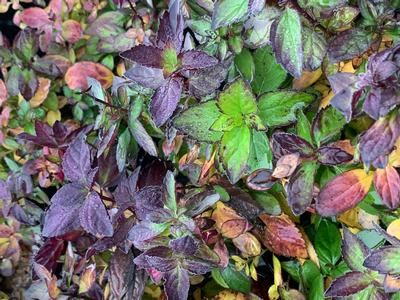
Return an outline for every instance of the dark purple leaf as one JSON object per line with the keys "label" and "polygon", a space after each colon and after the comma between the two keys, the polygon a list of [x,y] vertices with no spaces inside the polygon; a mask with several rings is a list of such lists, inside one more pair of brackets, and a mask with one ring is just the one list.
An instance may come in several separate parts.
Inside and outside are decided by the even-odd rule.
{"label": "dark purple leaf", "polygon": [[189,92],[197,98],[201,98],[214,92],[218,89],[222,82],[226,78],[229,67],[232,63],[232,59],[227,59],[227,60],[216,65],[212,67],[194,71],[191,71],[189,78]]}
{"label": "dark purple leaf", "polygon": [[136,248],[141,249],[142,249],[146,241],[150,240],[154,238],[163,232],[167,227],[167,225],[161,223],[161,224],[152,223],[147,221],[141,221],[140,223],[136,225],[129,231],[128,240],[132,242]]}
{"label": "dark purple leaf", "polygon": [[87,197],[79,213],[79,217],[82,227],[88,232],[96,236],[107,236],[109,237],[113,235],[113,228],[109,217],[106,209],[99,195],[95,192],[91,192]]}
{"label": "dark purple leaf", "polygon": [[98,168],[98,172],[96,173],[95,180],[101,187],[108,187],[115,186],[119,181],[122,174],[118,171],[117,154],[116,156],[117,150],[117,144],[115,143],[110,147],[109,146],[108,151],[105,151],[97,160]]}
{"label": "dark purple leaf", "polygon": [[315,161],[310,161],[308,162],[304,162],[298,166],[293,175],[289,178],[289,182],[286,187],[287,191],[288,202],[290,207],[295,215],[299,215],[305,212],[310,205],[313,199],[314,179],[317,169],[317,165]]}
{"label": "dark purple leaf", "polygon": [[161,223],[167,219],[170,215],[168,211],[164,207],[162,188],[158,186],[148,186],[138,191],[135,196],[136,215],[139,220],[144,220],[153,222],[157,223]]}
{"label": "dark purple leaf", "polygon": [[250,188],[254,190],[262,191],[270,189],[274,185],[277,180],[277,179],[272,176],[273,171],[268,169],[260,169],[255,171],[247,177],[246,182],[247,186]]}
{"label": "dark purple leaf", "polygon": [[162,49],[153,46],[139,45],[131,49],[120,53],[121,57],[130,61],[138,63],[143,66],[155,68],[162,69],[162,64],[161,66],[162,58]]}
{"label": "dark purple leaf", "polygon": [[199,69],[208,68],[214,66],[218,63],[218,60],[215,58],[206,54],[205,52],[194,50],[190,50],[182,53],[177,57],[181,59],[181,66],[183,70],[195,70]]}
{"label": "dark purple leaf", "polygon": [[172,254],[171,250],[167,247],[163,246],[158,246],[147,250],[143,253],[134,259],[135,264],[142,268],[154,268],[159,271],[166,272],[171,270],[176,267],[177,261],[172,258]]}
{"label": "dark purple leaf", "polygon": [[165,291],[168,300],[178,300],[187,299],[190,285],[188,271],[178,266],[172,270],[168,272],[164,275],[165,283]]}
{"label": "dark purple leaf", "polygon": [[373,282],[370,276],[361,272],[350,272],[334,280],[331,285],[325,293],[325,297],[338,297],[351,295],[356,293],[364,289],[369,286]]}
{"label": "dark purple leaf", "polygon": [[144,66],[138,64],[127,70],[124,74],[126,77],[137,82],[145,87],[149,88],[156,89],[163,85],[165,81],[162,69],[156,68],[152,68]]}
{"label": "dark purple leaf", "polygon": [[[39,264],[45,267],[49,272],[54,273],[55,270],[58,264],[58,260],[65,250],[65,241],[57,238],[48,238],[45,242],[40,248],[34,257],[34,262]],[[33,274],[33,278],[37,278],[37,274]]]}
{"label": "dark purple leaf", "polygon": [[310,143],[296,135],[289,133],[279,132],[272,135],[271,144],[274,155],[277,159],[283,156],[288,154],[299,153],[300,157],[303,158],[311,157],[314,153],[314,148]]}
{"label": "dark purple leaf", "polygon": [[133,207],[134,203],[134,195],[136,191],[136,187],[137,185],[140,168],[138,168],[134,170],[134,172],[128,177],[124,176],[114,192],[113,195],[118,205],[121,206],[126,203],[131,204]]}
{"label": "dark purple leaf", "polygon": [[396,141],[400,134],[400,114],[394,113],[376,121],[373,126],[368,129],[364,135],[360,138],[359,148],[362,160],[365,165],[369,166],[374,161],[381,156],[389,154],[393,149]]}
{"label": "dark purple leaf", "polygon": [[356,235],[352,233],[345,227],[343,227],[344,238],[342,245],[342,252],[343,258],[351,270],[356,271],[364,272],[366,268],[363,265],[365,259],[369,253],[369,249]]}
{"label": "dark purple leaf", "polygon": [[387,115],[394,106],[400,103],[400,96],[396,94],[397,89],[393,87],[387,87],[383,88],[377,87],[373,87],[368,93],[364,102],[363,109],[366,113],[376,120]]}
{"label": "dark purple leaf", "polygon": [[198,244],[192,237],[187,235],[187,236],[172,240],[169,243],[169,245],[173,251],[181,254],[185,256],[190,256],[194,254],[197,250],[198,248]]}
{"label": "dark purple leaf", "polygon": [[332,39],[329,44],[328,53],[329,58],[332,63],[346,60],[351,59],[367,51],[373,41],[371,32],[363,29],[355,28],[354,28],[341,32]]}
{"label": "dark purple leaf", "polygon": [[336,147],[325,146],[320,148],[317,151],[318,158],[318,162],[325,165],[336,165],[345,163],[350,162],[353,158],[353,156],[340,148]]}
{"label": "dark purple leaf", "polygon": [[111,295],[116,299],[141,299],[143,295],[147,276],[144,270],[136,270],[136,267],[133,261],[134,258],[132,252],[130,251],[126,254],[121,251],[117,249],[114,253],[110,261],[109,267],[110,273],[110,287]]}
{"label": "dark purple leaf", "polygon": [[8,185],[6,181],[2,180],[0,180],[0,200],[10,201],[12,198],[12,196]]}
{"label": "dark purple leaf", "polygon": [[91,184],[87,179],[89,173],[91,169],[91,165],[90,152],[89,147],[86,142],[86,135],[81,134],[72,142],[66,151],[63,157],[62,165],[63,171],[67,179],[73,182],[78,182],[82,183],[85,182]]}
{"label": "dark purple leaf", "polygon": [[183,41],[183,34],[184,22],[182,14],[177,14],[175,19],[176,21],[176,25],[171,26],[170,20],[170,16],[169,12],[164,12],[163,16],[161,17],[157,37],[157,46],[160,48],[164,48],[168,42],[172,42],[177,53],[179,53],[181,49]]}
{"label": "dark purple leaf", "polygon": [[158,159],[154,159],[148,164],[141,168],[138,179],[137,186],[140,190],[141,189],[147,186],[161,186],[163,183],[163,181],[168,170],[168,164],[164,161]]}
{"label": "dark purple leaf", "polygon": [[51,198],[52,204],[46,214],[44,222],[44,227],[42,232],[43,236],[52,237],[61,235],[77,229],[80,227],[79,212],[87,194],[87,191],[84,186],[76,183],[71,183],[64,186],[56,192],[56,194]]}
{"label": "dark purple leaf", "polygon": [[333,91],[335,93],[334,97],[330,101],[331,105],[343,114],[347,122],[351,120],[355,106],[361,93],[357,93],[358,90],[355,86],[358,80],[357,76],[351,73],[343,73],[337,73],[328,77],[330,83]]}
{"label": "dark purple leaf", "polygon": [[34,143],[42,146],[46,146],[52,148],[57,148],[58,144],[54,137],[54,133],[52,127],[46,123],[41,122],[36,120],[35,124],[35,128],[36,136],[28,134],[29,133],[22,133],[18,135],[18,139],[19,138],[30,141]]}
{"label": "dark purple leaf", "polygon": [[166,81],[163,85],[156,90],[153,96],[151,101],[149,110],[156,125],[159,126],[163,125],[172,115],[175,110],[180,99],[182,87],[182,79],[170,77]]}
{"label": "dark purple leaf", "polygon": [[198,275],[205,274],[211,271],[211,270],[214,266],[210,264],[210,262],[194,258],[192,259],[185,259],[184,264],[185,268],[191,273]]}

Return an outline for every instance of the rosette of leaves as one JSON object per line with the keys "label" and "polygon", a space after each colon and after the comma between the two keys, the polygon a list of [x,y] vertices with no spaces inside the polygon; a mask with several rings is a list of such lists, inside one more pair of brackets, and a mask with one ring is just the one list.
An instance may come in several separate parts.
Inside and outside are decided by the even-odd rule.
{"label": "rosette of leaves", "polygon": [[171,117],[179,102],[184,85],[185,75],[188,71],[195,71],[214,66],[218,63],[217,59],[212,57],[201,51],[193,50],[186,51],[182,49],[184,22],[183,18],[180,14],[176,18],[174,26],[170,23],[171,16],[166,11],[160,20],[160,24],[155,45],[140,45],[135,47],[120,54],[123,58],[138,64],[126,72],[125,76],[147,87],[156,89],[151,101],[149,110],[156,125],[161,126]]}
{"label": "rosette of leaves", "polygon": [[141,221],[130,230],[128,237],[136,247],[145,251],[134,259],[135,264],[150,271],[155,270],[160,273],[165,282],[165,291],[168,298],[174,300],[187,298],[190,285],[189,280],[189,275],[198,275],[210,272],[212,268],[216,267],[219,261],[219,256],[194,235],[196,225],[190,217],[190,211],[200,213],[217,201],[218,197],[209,198],[210,203],[202,203],[200,207],[195,205],[189,210],[179,205],[176,198],[174,174],[168,170],[162,186],[148,186],[138,191],[135,197],[135,208],[136,216]]}
{"label": "rosette of leaves", "polygon": [[87,232],[95,236],[112,236],[114,232],[113,227],[105,206],[101,199],[100,195],[92,189],[94,178],[99,168],[91,168],[91,153],[89,146],[86,142],[86,136],[82,133],[70,144],[63,157],[62,163],[62,167],[65,177],[71,182],[61,187],[52,198],[50,208],[46,213],[44,222],[43,235],[49,237],[59,236],[82,227]]}

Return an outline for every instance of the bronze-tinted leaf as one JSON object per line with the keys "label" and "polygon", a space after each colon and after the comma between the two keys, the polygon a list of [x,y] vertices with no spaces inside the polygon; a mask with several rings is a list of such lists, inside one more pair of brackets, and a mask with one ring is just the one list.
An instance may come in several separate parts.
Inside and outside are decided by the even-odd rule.
{"label": "bronze-tinted leaf", "polygon": [[278,178],[282,178],[291,176],[300,162],[300,158],[298,153],[294,153],[292,154],[288,154],[281,157],[279,159],[276,164],[276,166],[272,174],[273,177]]}
{"label": "bronze-tinted leaf", "polygon": [[252,189],[261,191],[270,189],[274,184],[275,184],[276,180],[272,175],[272,170],[266,169],[260,169],[255,171],[247,177],[246,182],[247,186]]}
{"label": "bronze-tinted leaf", "polygon": [[374,174],[374,184],[376,190],[380,196],[382,201],[389,209],[393,210],[400,206],[400,177],[396,169],[388,165],[385,169],[377,169]]}
{"label": "bronze-tinted leaf", "polygon": [[344,173],[337,176],[326,184],[319,193],[316,207],[319,214],[323,216],[330,216],[339,214],[351,208],[360,202],[365,197],[369,190],[372,183],[373,176],[373,172],[366,173],[361,169],[356,169]]}
{"label": "bronze-tinted leaf", "polygon": [[267,225],[261,237],[261,242],[268,248],[273,252],[278,255],[282,255],[290,257],[307,258],[308,256],[305,240],[299,230],[294,223],[287,215],[283,214],[279,216],[270,216],[266,214],[261,214],[260,219]]}
{"label": "bronze-tinted leaf", "polygon": [[101,64],[88,61],[83,61],[76,63],[66,71],[65,80],[69,88],[74,89],[87,90],[89,87],[87,82],[87,78],[91,77],[95,79],[100,82],[102,86],[106,89],[110,87],[112,83],[113,78],[113,74],[108,68]]}
{"label": "bronze-tinted leaf", "polygon": [[219,201],[216,205],[216,209],[213,211],[212,218],[215,222],[215,226],[221,234],[225,237],[230,238],[234,238],[247,231],[251,228],[251,226],[246,219],[237,214],[234,210],[223,203],[223,202]]}

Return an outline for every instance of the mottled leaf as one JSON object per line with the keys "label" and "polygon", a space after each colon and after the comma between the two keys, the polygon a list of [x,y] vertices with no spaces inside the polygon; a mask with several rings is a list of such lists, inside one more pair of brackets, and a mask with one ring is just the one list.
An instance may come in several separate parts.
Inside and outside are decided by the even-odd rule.
{"label": "mottled leaf", "polygon": [[325,297],[335,297],[348,296],[356,293],[368,287],[372,283],[372,279],[368,275],[361,272],[353,271],[346,274],[334,280],[328,289],[325,293]]}
{"label": "mottled leaf", "polygon": [[168,300],[176,300],[187,299],[190,285],[188,271],[179,266],[178,266],[170,271],[166,272],[164,276],[165,280],[165,292]]}
{"label": "mottled leaf", "polygon": [[194,238],[188,235],[169,241],[169,245],[173,251],[181,254],[185,256],[189,256],[194,255],[198,248],[198,244],[194,239]]}
{"label": "mottled leaf", "polygon": [[108,68],[101,64],[88,61],[80,61],[69,68],[66,73],[64,78],[69,88],[74,89],[79,89],[83,91],[88,89],[87,78],[90,77],[94,78],[101,83],[104,89],[109,88],[112,84],[113,74]]}
{"label": "mottled leaf", "polygon": [[303,63],[304,69],[311,71],[315,70],[320,67],[323,59],[326,53],[327,43],[323,34],[318,32],[314,29],[304,26],[302,29],[303,58]]}
{"label": "mottled leaf", "polygon": [[305,140],[293,134],[281,132],[277,132],[272,135],[271,141],[271,145],[274,156],[278,159],[285,155],[297,153],[303,158],[311,157],[314,153],[314,149],[312,145]]}
{"label": "mottled leaf", "polygon": [[249,0],[218,0],[214,6],[212,18],[212,29],[214,30],[220,27],[226,26],[231,24],[239,20],[246,14],[248,10]]}
{"label": "mottled leaf", "polygon": [[389,274],[400,274],[400,248],[396,246],[385,246],[379,248],[375,250],[368,256],[364,262],[364,266],[373,270],[379,271],[380,273]]}
{"label": "mottled leaf", "polygon": [[354,234],[350,232],[350,230],[343,226],[343,230],[344,238],[342,244],[342,252],[343,258],[348,266],[354,271],[364,272],[367,269],[363,265],[364,261],[370,252],[367,246]]}
{"label": "mottled leaf", "polygon": [[347,152],[337,147],[326,146],[322,147],[317,150],[318,162],[325,165],[336,165],[345,163],[350,162],[353,158],[353,156]]}

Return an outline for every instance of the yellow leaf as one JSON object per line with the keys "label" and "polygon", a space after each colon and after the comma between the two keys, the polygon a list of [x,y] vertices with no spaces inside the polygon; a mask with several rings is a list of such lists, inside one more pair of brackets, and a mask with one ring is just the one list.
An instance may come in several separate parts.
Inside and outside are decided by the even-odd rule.
{"label": "yellow leaf", "polygon": [[274,277],[274,282],[275,286],[279,287],[280,286],[283,284],[282,273],[281,265],[279,259],[274,255],[273,254],[273,259]]}
{"label": "yellow leaf", "polygon": [[275,284],[271,286],[270,287],[268,290],[268,295],[269,299],[274,300],[278,300],[280,296],[278,290],[277,286]]}
{"label": "yellow leaf", "polygon": [[300,78],[296,79],[293,80],[293,89],[298,90],[302,90],[310,86],[316,82],[321,76],[322,72],[321,68],[316,69],[318,70],[312,71],[304,71],[301,76]]}
{"label": "yellow leaf", "polygon": [[46,120],[49,125],[53,126],[53,125],[56,121],[60,121],[61,119],[61,113],[58,109],[57,111],[48,111],[47,115],[46,116]]}
{"label": "yellow leaf", "polygon": [[81,276],[79,283],[79,293],[84,293],[88,291],[92,286],[96,279],[96,268],[94,264],[92,264],[87,267]]}
{"label": "yellow leaf", "polygon": [[327,107],[330,103],[330,102],[334,95],[333,91],[331,90],[328,94],[327,96],[326,96],[321,100],[319,108],[322,109]]}
{"label": "yellow leaf", "polygon": [[31,108],[35,108],[41,105],[45,99],[46,99],[49,92],[51,82],[52,81],[46,78],[39,77],[38,80],[38,87],[34,95],[29,102]]}
{"label": "yellow leaf", "polygon": [[390,223],[388,227],[387,228],[387,233],[397,238],[398,239],[400,239],[400,219],[397,219]]}
{"label": "yellow leaf", "polygon": [[350,62],[345,63],[341,69],[341,72],[354,73],[355,71],[355,69],[354,69],[352,61],[348,61]]}
{"label": "yellow leaf", "polygon": [[379,222],[379,217],[368,213],[359,207],[355,207],[343,213],[338,216],[338,220],[343,223],[349,227],[351,227],[362,230],[365,229],[373,229],[374,227],[374,223],[378,224]]}

